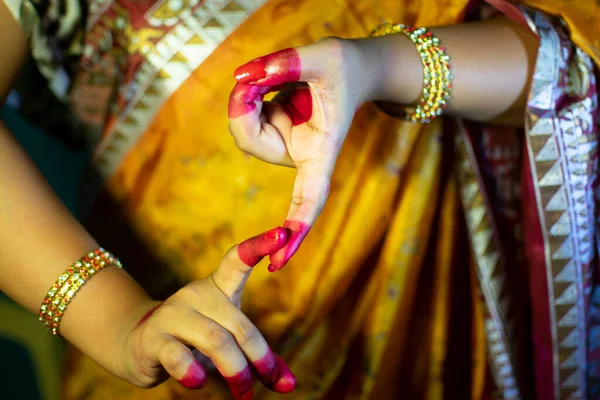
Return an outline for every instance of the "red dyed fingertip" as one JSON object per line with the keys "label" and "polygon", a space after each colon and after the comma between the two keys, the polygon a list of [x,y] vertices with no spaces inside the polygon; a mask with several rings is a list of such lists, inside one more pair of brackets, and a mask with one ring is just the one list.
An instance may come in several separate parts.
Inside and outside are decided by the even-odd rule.
{"label": "red dyed fingertip", "polygon": [[236,400],[251,400],[253,397],[253,383],[252,374],[248,366],[245,369],[238,373],[233,376],[228,377],[224,377],[229,387],[231,392]]}
{"label": "red dyed fingertip", "polygon": [[294,390],[296,383],[295,377],[281,357],[276,354],[270,349],[268,349],[267,353],[260,359],[254,362],[253,366],[265,386],[274,391],[280,393],[288,393]]}
{"label": "red dyed fingertip", "polygon": [[264,385],[269,386],[273,385],[277,380],[279,376],[279,367],[276,359],[274,354],[271,349],[268,349],[265,355],[260,359],[254,362],[253,366],[255,370],[259,376],[261,380]]}
{"label": "red dyed fingertip", "polygon": [[306,86],[295,90],[287,100],[282,105],[284,110],[292,122],[293,126],[297,126],[310,120],[312,116],[313,109],[312,102],[312,96],[310,90]]}
{"label": "red dyed fingertip", "polygon": [[237,68],[234,73],[236,80],[240,83],[245,83],[262,86],[274,86],[286,83],[299,81],[301,73],[301,61],[298,52],[294,49],[285,49],[257,59]]}
{"label": "red dyed fingertip", "polygon": [[243,263],[250,267],[254,266],[266,256],[280,250],[286,243],[288,236],[287,230],[281,227],[277,227],[267,232],[249,239],[239,244],[237,248],[238,256]]}
{"label": "red dyed fingertip", "polygon": [[289,238],[285,245],[281,249],[270,255],[270,264],[268,269],[271,273],[279,270],[284,267],[292,256],[296,253],[304,239],[310,230],[311,226],[301,221],[287,220],[284,225],[284,227],[288,232]]}
{"label": "red dyed fingertip", "polygon": [[207,376],[203,368],[198,361],[194,360],[190,365],[184,377],[179,380],[179,383],[183,386],[189,389],[198,389],[203,388],[206,384]]}
{"label": "red dyed fingertip", "polygon": [[256,109],[255,101],[261,100],[265,93],[265,88],[258,87],[242,84],[237,84],[231,92],[228,105],[228,118],[236,118],[248,114]]}
{"label": "red dyed fingertip", "polygon": [[290,393],[295,389],[296,385],[296,378],[287,365],[279,356],[275,354],[275,359],[278,366],[278,378],[275,383],[271,387],[271,389],[279,393]]}
{"label": "red dyed fingertip", "polygon": [[265,58],[259,58],[237,68],[234,73],[235,79],[240,83],[247,83],[261,79],[266,76],[266,67]]}

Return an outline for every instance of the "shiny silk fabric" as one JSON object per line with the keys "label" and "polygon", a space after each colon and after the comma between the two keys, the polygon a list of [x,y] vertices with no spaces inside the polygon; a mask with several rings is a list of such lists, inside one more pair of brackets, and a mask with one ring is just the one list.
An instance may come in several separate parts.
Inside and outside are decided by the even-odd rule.
{"label": "shiny silk fabric", "polygon": [[[337,164],[327,206],[299,252],[283,271],[270,275],[263,264],[256,267],[244,293],[243,309],[295,372],[299,386],[289,399],[570,399],[599,398],[600,294],[596,290],[596,197],[597,93],[592,60],[583,50],[599,61],[600,16],[596,2],[525,1],[545,13],[499,0],[488,1],[498,10],[526,25],[540,37],[540,48],[523,131],[442,119],[426,126],[403,123],[368,105],[359,110]],[[453,24],[481,13],[482,2],[462,0],[329,0],[161,0],[155,3],[92,1],[83,43],[80,68],[73,75],[68,100],[79,119],[84,122],[95,150],[92,164],[100,180],[87,179],[86,193],[96,200],[87,224],[100,241],[123,260],[127,269],[156,297],[164,297],[184,283],[210,274],[229,246],[283,222],[288,206],[295,171],[259,162],[237,150],[227,131],[227,100],[235,67],[261,54],[314,41],[324,36],[362,37],[383,20],[423,26]],[[227,388],[216,374],[201,393],[185,390],[172,380],[152,390],[136,389],[107,374],[87,358],[72,349],[65,377],[64,399],[228,399]],[[20,4],[23,26],[35,23],[29,2],[4,0]],[[275,399],[281,397],[256,385],[257,399]],[[560,16],[572,30],[568,32],[552,15]],[[98,181],[107,180],[98,198]]]}

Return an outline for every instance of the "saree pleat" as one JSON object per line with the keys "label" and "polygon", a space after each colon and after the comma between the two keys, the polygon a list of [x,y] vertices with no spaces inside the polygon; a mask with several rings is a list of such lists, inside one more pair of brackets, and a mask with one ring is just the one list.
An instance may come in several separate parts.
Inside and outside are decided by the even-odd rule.
{"label": "saree pleat", "polygon": [[[297,255],[281,273],[269,274],[262,264],[256,267],[244,293],[243,309],[297,375],[298,387],[289,399],[560,399],[599,398],[600,344],[600,296],[595,282],[598,269],[596,194],[597,93],[592,58],[599,62],[600,14],[596,2],[488,0],[495,9],[531,29],[541,41],[525,116],[525,131],[444,119],[425,126],[403,123],[368,105],[358,112],[336,166],[327,206]],[[66,46],[69,56],[82,56],[66,98],[84,125],[94,151],[93,166],[100,179],[86,181],[85,192],[96,201],[87,224],[95,236],[122,259],[132,275],[156,298],[164,297],[186,282],[209,275],[230,245],[281,223],[286,213],[294,177],[292,170],[264,164],[239,152],[227,132],[227,102],[234,67],[259,55],[312,42],[324,36],[363,37],[384,20],[422,26],[453,24],[483,13],[483,2],[462,0],[299,0],[198,0],[143,2],[96,0],[90,4],[86,30],[70,36],[84,38],[82,46]],[[204,392],[187,391],[171,381],[151,390],[135,389],[109,375],[73,349],[67,371],[64,399],[224,399],[229,397],[224,381],[214,374]],[[39,16],[30,0],[4,0],[17,19],[22,12],[42,74],[55,75],[57,70],[40,21],[53,16]],[[256,399],[274,399],[280,396],[256,385]],[[66,10],[79,5],[71,0],[63,0]]]}

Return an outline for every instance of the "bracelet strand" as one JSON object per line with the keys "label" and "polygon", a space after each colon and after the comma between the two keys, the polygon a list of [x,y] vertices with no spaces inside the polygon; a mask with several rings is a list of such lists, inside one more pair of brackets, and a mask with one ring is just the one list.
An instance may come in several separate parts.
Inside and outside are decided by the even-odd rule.
{"label": "bracelet strand", "polygon": [[80,288],[96,274],[101,270],[108,266],[113,265],[119,268],[123,268],[120,262],[113,254],[101,248],[87,254],[68,267],[67,269],[50,288],[40,306],[39,321],[50,330],[53,335],[58,335],[61,320],[69,304]]}
{"label": "bracelet strand", "polygon": [[405,119],[412,122],[428,123],[441,114],[451,97],[452,85],[452,74],[450,64],[450,59],[438,38],[425,28],[416,28],[401,24],[392,24],[386,23],[379,26],[372,32],[371,36],[382,36],[401,33],[408,37],[414,44],[423,64],[423,85],[421,97],[413,111],[405,107]]}

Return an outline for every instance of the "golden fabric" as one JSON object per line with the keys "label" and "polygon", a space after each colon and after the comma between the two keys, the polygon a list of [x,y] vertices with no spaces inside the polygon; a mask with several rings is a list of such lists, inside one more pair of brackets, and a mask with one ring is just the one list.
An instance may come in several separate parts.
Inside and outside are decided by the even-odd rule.
{"label": "golden fabric", "polygon": [[[263,263],[256,267],[244,293],[243,308],[274,348],[282,354],[297,377],[298,388],[288,399],[406,399],[468,398],[483,399],[493,391],[487,366],[482,306],[468,248],[455,179],[451,178],[452,141],[442,134],[441,120],[424,127],[395,120],[366,105],[357,115],[337,165],[326,208],[297,255],[281,273],[269,274]],[[383,20],[428,26],[454,23],[462,19],[468,0],[331,0],[271,0],[254,13],[206,59],[168,99],[108,182],[110,191],[127,211],[126,215],[146,242],[183,282],[206,276],[214,269],[229,246],[283,222],[289,203],[295,171],[266,164],[240,153],[227,131],[227,98],[233,83],[233,68],[258,55],[311,42],[325,36],[363,37]],[[88,359],[75,354],[66,376],[65,399],[229,399],[224,383],[215,375],[202,393],[187,391],[172,381],[151,390],[134,389],[103,371]],[[581,4],[568,10],[557,2],[531,1],[526,2],[563,15],[575,27],[578,15],[595,15]],[[575,38],[582,47],[600,37],[590,31],[577,30]],[[255,389],[258,400],[280,398],[257,384]],[[128,269],[145,268],[133,264]]]}

